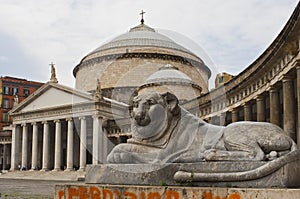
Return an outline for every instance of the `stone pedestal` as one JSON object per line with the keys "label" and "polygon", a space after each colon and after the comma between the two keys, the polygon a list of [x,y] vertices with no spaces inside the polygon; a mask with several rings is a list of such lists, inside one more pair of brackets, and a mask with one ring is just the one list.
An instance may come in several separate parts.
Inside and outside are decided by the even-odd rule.
{"label": "stone pedestal", "polygon": [[[86,171],[86,183],[91,184],[135,185],[153,185],[188,186],[211,187],[252,187],[259,188],[282,187],[300,187],[300,160],[296,160],[288,163],[269,174],[264,176],[259,176],[261,174],[258,170],[259,167],[265,167],[266,162],[262,161],[254,162],[240,161],[242,162],[210,162],[188,163],[176,163],[160,165],[161,164],[124,164],[92,165],[88,165]],[[259,177],[249,180],[243,180],[242,178],[234,180],[226,180],[224,173],[241,173],[249,171],[256,171],[256,173]],[[218,173],[219,177],[213,180],[194,181],[197,173]],[[177,171],[186,171],[192,176],[184,182],[179,182],[174,180],[174,176]]]}

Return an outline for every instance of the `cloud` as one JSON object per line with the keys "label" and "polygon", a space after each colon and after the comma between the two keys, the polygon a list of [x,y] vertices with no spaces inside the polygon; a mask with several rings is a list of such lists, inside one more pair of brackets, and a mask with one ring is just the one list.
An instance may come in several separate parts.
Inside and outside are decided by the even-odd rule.
{"label": "cloud", "polygon": [[0,54],[0,61],[4,62],[8,60],[8,57],[4,56],[1,56]]}
{"label": "cloud", "polygon": [[[162,1],[155,0],[149,1],[107,0],[45,0],[41,1],[29,0],[25,1],[17,0],[2,0],[0,6],[0,35],[8,35],[17,43],[15,51],[22,52],[17,58],[27,63],[20,64],[18,68],[1,70],[5,73],[18,74],[25,66],[28,71],[39,69],[35,72],[41,74],[34,76],[47,82],[50,73],[49,64],[52,60],[57,65],[57,74],[60,82],[69,85],[74,84],[72,70],[86,54],[98,47],[107,39],[127,31],[132,27],[138,24],[140,19],[139,13],[143,8],[146,12],[145,23],[153,27],[175,31],[192,39],[208,54],[214,64],[222,70],[229,70],[236,74],[246,67],[272,42],[288,19],[298,1],[294,0],[267,0],[263,1],[259,0],[246,1],[232,0],[203,0],[199,1],[195,0],[181,1],[182,0]],[[3,52],[7,46],[1,45],[0,54],[6,56]],[[24,73],[25,78],[31,78],[30,74]],[[8,59],[7,64],[17,64]]]}

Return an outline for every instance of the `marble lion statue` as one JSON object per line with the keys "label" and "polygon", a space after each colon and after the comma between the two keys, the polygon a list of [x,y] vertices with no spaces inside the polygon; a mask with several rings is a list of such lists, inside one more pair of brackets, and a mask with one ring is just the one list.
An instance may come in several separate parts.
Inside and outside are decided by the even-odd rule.
{"label": "marble lion statue", "polygon": [[203,161],[264,161],[273,160],[285,155],[292,151],[298,150],[295,142],[280,128],[270,123],[254,122],[238,122],[230,124],[226,127],[213,125],[207,123],[185,110],[178,104],[178,100],[176,96],[168,92],[163,94],[156,92],[151,92],[135,96],[132,101],[131,118],[132,138],[128,139],[127,143],[120,144],[115,147],[108,156],[107,161],[114,164],[127,163],[134,164],[155,163],[159,164],[164,163],[187,163]]}

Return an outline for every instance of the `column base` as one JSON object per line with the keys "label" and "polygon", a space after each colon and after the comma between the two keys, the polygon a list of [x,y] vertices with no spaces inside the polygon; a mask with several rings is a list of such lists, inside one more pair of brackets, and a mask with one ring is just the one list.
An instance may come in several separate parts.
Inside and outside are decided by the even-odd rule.
{"label": "column base", "polygon": [[85,172],[86,168],[79,168],[78,172]]}
{"label": "column base", "polygon": [[59,168],[54,168],[52,171],[58,172],[63,170]]}
{"label": "column base", "polygon": [[63,171],[74,171],[74,169],[72,168],[67,168]]}

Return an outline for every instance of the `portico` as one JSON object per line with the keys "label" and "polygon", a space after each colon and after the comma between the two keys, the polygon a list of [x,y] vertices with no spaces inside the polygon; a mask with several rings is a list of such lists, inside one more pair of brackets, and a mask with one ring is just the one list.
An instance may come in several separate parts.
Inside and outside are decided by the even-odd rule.
{"label": "portico", "polygon": [[[114,116],[117,117],[123,113],[125,105],[104,98],[96,99],[89,93],[76,90],[54,83],[49,82],[38,90],[36,95],[30,97],[16,107],[12,112],[13,121],[12,130],[11,165],[11,170],[21,169],[24,170],[41,170],[46,171],[50,170],[59,171],[64,170],[68,171],[77,170],[85,171],[86,164],[97,164],[105,163],[107,154],[113,146],[106,134],[107,131],[103,127],[102,122],[112,117],[110,108],[114,108]],[[51,106],[51,101],[55,101],[55,106]],[[59,101],[54,99],[59,97]]]}

